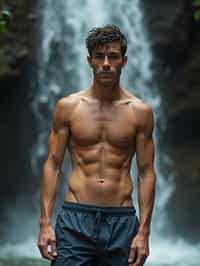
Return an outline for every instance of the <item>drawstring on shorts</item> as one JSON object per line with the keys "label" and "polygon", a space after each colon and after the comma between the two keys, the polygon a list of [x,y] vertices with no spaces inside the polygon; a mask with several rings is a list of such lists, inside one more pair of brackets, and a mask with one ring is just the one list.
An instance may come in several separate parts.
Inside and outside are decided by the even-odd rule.
{"label": "drawstring on shorts", "polygon": [[98,210],[96,213],[96,214],[94,222],[94,238],[95,240],[98,239],[100,229],[100,225],[101,221],[103,221],[105,219],[104,214],[102,211]]}

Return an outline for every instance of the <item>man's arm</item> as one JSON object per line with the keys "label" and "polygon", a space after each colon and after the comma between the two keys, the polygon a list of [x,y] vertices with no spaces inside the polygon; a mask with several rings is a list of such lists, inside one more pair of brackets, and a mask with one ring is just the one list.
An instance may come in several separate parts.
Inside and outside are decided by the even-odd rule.
{"label": "man's arm", "polygon": [[[156,177],[153,163],[154,161],[154,147],[152,135],[154,124],[153,117],[153,113],[151,107],[147,105],[143,104],[140,111],[139,109],[138,116],[138,125],[136,137],[136,159],[138,171],[138,191],[139,213],[139,217],[140,223],[137,235],[133,240],[131,246],[129,261],[130,265],[143,265],[146,257],[149,255],[148,236],[149,238],[151,218],[154,204]],[[135,263],[132,263],[134,259]]]}
{"label": "man's arm", "polygon": [[[47,160],[45,162],[43,168],[42,180],[41,199],[41,208],[40,227],[40,231],[38,243],[38,246],[43,257],[48,259],[53,260],[56,255],[56,240],[54,231],[51,225],[51,217],[54,204],[58,188],[62,164],[64,157],[66,148],[68,143],[69,131],[67,122],[66,99],[62,98],[64,99],[59,100],[55,108],[53,116],[53,124],[51,132],[49,137],[48,154]],[[48,252],[48,245],[50,245],[51,250]]]}
{"label": "man's arm", "polygon": [[138,197],[140,216],[140,224],[138,233],[146,235],[150,234],[150,226],[151,218],[154,202],[156,177],[153,163],[154,161],[154,147],[152,135],[153,129],[153,114],[151,108],[147,106],[144,114],[141,118],[141,125],[138,132],[136,139],[136,156],[138,171]]}

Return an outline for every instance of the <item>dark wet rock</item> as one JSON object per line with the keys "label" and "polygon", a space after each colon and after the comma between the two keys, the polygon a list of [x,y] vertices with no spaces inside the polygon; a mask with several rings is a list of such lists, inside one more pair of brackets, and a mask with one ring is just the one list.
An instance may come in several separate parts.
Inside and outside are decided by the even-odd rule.
{"label": "dark wet rock", "polygon": [[24,65],[31,64],[33,59],[34,37],[33,27],[34,23],[34,3],[32,0],[30,1],[4,0],[4,6],[9,12],[9,17],[7,20],[7,28],[5,32],[0,34],[0,84],[5,83],[6,80],[12,79],[15,77],[20,79],[23,75],[24,71]]}
{"label": "dark wet rock", "polygon": [[[34,8],[35,2],[32,0],[3,0],[4,4],[10,12],[6,32],[0,34],[0,87],[1,91],[0,96],[0,145],[2,151],[0,155],[1,169],[1,176],[0,199],[2,206],[2,221],[3,219],[3,211],[7,212],[6,205],[11,202],[15,202],[19,194],[30,193],[28,188],[31,184],[30,155],[35,135],[35,121],[31,109],[31,102],[33,97],[34,67],[34,31],[35,23]],[[4,227],[0,229],[3,240],[3,233],[2,231]],[[15,194],[18,190],[18,195]]]}
{"label": "dark wet rock", "polygon": [[[154,72],[154,78],[160,91],[161,99],[161,107],[163,110],[166,121],[166,128],[160,132],[161,135],[159,140],[161,149],[166,152],[171,160],[170,172],[174,174],[174,185],[175,189],[167,205],[169,216],[174,232],[184,236],[189,240],[198,241],[200,217],[196,214],[200,201],[200,169],[199,165],[200,157],[200,106],[199,102],[200,96],[200,55],[199,51],[200,43],[200,25],[193,20],[192,5],[192,1],[186,0],[165,1],[151,0],[142,0],[145,16],[145,23],[151,43],[153,58],[152,68]],[[160,164],[163,172],[167,179],[169,174],[168,169],[168,165],[160,157]]]}

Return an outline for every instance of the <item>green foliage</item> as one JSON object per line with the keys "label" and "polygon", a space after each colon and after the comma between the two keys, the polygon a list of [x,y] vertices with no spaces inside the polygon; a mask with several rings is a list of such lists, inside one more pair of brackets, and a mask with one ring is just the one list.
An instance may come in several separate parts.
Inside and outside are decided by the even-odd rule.
{"label": "green foliage", "polygon": [[7,11],[4,7],[3,2],[4,1],[0,0],[0,33],[6,32],[7,28],[7,23],[9,18],[11,14],[10,13],[8,9]]}
{"label": "green foliage", "polygon": [[2,33],[6,31],[6,22],[0,18],[0,33]]}
{"label": "green foliage", "polygon": [[194,13],[194,17],[196,21],[200,21],[200,9],[196,10]]}
{"label": "green foliage", "polygon": [[193,6],[198,7],[200,7],[200,0],[193,0]]}
{"label": "green foliage", "polygon": [[193,4],[192,2],[194,9],[194,18],[196,21],[200,21],[200,0],[193,0]]}

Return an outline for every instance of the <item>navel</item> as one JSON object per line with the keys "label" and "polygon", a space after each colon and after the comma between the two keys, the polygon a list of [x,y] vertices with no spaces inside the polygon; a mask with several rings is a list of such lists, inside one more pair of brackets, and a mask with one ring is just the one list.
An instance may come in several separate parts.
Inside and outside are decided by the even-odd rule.
{"label": "navel", "polygon": [[99,183],[104,183],[105,181],[105,179],[103,178],[99,179],[98,180]]}

